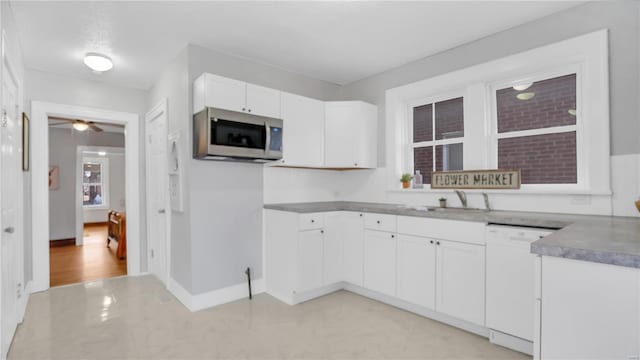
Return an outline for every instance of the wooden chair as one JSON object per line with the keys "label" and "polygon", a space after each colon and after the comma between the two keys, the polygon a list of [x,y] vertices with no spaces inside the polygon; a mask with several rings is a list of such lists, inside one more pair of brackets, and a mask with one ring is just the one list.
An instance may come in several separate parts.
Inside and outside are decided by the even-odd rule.
{"label": "wooden chair", "polygon": [[124,259],[126,256],[126,217],[124,213],[122,213],[110,210],[108,214],[108,227],[107,248],[111,241],[116,241],[118,245],[116,252],[116,256],[120,259]]}

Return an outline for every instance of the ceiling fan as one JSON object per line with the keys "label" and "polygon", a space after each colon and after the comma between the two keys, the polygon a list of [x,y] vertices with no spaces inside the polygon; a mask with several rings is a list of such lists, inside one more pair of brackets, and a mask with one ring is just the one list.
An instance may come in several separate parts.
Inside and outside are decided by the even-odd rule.
{"label": "ceiling fan", "polygon": [[71,124],[75,130],[80,131],[84,131],[88,129],[97,132],[102,132],[103,129],[91,121],[87,121],[79,119],[72,119],[60,117],[50,116],[49,119],[52,120],[62,121],[55,123],[50,122],[48,126],[57,126],[62,125]]}

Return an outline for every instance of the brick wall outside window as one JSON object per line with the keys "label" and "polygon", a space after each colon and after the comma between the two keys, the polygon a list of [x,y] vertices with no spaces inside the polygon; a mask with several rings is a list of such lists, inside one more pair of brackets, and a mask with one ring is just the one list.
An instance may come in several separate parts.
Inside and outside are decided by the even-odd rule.
{"label": "brick wall outside window", "polygon": [[[536,82],[526,90],[518,91],[511,87],[496,91],[498,134],[516,131],[556,127],[576,124],[576,116],[568,111],[576,109],[576,75],[572,74]],[[522,172],[522,184],[577,184],[576,132],[564,132],[520,137],[498,139],[498,168],[520,168]],[[528,100],[517,99],[517,95],[522,93],[535,93],[534,97]]]}
{"label": "brick wall outside window", "polygon": [[429,141],[433,140],[433,126],[432,121],[433,113],[432,104],[422,106],[414,107],[413,112],[413,141],[416,142]]}
{"label": "brick wall outside window", "polygon": [[414,151],[414,171],[418,169],[423,176],[423,184],[430,184],[431,176],[433,169],[433,149],[432,145],[427,147],[415,148]]}
{"label": "brick wall outside window", "polygon": [[[529,88],[523,91],[516,91],[511,87],[497,91],[496,96],[498,127],[498,133],[522,130],[544,128],[576,124],[576,117],[568,113],[568,109],[576,109],[576,74],[563,76],[536,82]],[[530,93],[535,93],[534,97],[529,100],[519,100],[516,96],[520,93]]]}
{"label": "brick wall outside window", "polygon": [[464,136],[463,97],[453,99],[435,103],[435,114],[436,122],[435,127],[437,140]]}
{"label": "brick wall outside window", "polygon": [[576,133],[572,132],[499,139],[498,144],[498,167],[504,169],[521,168],[522,184],[577,184],[576,147]]}

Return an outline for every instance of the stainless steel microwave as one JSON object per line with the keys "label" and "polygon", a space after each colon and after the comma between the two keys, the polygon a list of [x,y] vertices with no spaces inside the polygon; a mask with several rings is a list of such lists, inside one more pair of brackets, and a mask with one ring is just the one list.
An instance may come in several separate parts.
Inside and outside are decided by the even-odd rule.
{"label": "stainless steel microwave", "polygon": [[242,161],[265,162],[282,158],[283,123],[281,119],[266,117],[214,108],[206,108],[193,116],[193,157],[199,159],[230,161]]}

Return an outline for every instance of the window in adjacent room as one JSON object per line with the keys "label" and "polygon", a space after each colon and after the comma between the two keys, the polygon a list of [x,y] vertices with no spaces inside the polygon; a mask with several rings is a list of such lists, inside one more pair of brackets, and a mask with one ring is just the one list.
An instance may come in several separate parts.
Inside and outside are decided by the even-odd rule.
{"label": "window in adjacent room", "polygon": [[463,149],[464,127],[463,96],[413,107],[412,136],[412,146],[413,170],[419,170],[423,177],[424,184],[429,184],[432,171],[463,170]]}
{"label": "window in adjacent room", "polygon": [[82,166],[82,177],[83,181],[82,185],[83,197],[83,207],[108,207],[108,200],[107,196],[108,192],[107,169],[107,163],[106,159],[84,159]]}
{"label": "window in adjacent room", "polygon": [[576,184],[578,180],[577,147],[577,119],[578,115],[576,85],[576,73],[520,84],[498,89],[495,93],[497,117],[497,144],[498,168],[521,168],[522,184]]}

